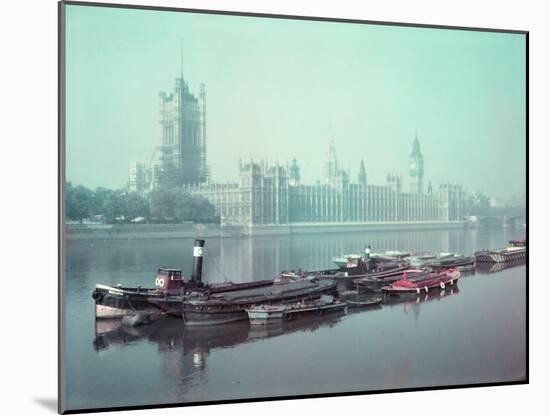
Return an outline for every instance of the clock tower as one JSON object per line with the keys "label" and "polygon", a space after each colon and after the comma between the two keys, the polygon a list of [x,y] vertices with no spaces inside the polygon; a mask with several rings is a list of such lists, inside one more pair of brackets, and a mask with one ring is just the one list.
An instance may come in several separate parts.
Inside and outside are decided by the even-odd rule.
{"label": "clock tower", "polygon": [[411,153],[409,157],[409,166],[410,188],[410,192],[416,194],[423,194],[424,165],[423,157],[421,153],[420,146],[417,135],[416,134]]}

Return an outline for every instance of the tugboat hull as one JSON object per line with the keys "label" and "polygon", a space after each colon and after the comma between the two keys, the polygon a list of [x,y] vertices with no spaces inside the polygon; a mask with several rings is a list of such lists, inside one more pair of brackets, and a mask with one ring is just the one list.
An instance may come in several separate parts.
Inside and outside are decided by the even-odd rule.
{"label": "tugboat hull", "polygon": [[99,319],[103,318],[107,319],[116,318],[121,318],[125,316],[135,314],[135,311],[129,308],[113,307],[99,304],[95,304],[95,316]]}
{"label": "tugboat hull", "polygon": [[139,289],[118,288],[101,285],[97,285],[95,290],[92,295],[95,301],[95,314],[96,318],[121,318],[128,315],[132,315],[137,313],[156,314],[166,311],[157,305],[151,303],[149,300],[154,297],[158,297],[155,290],[151,289],[137,290]]}

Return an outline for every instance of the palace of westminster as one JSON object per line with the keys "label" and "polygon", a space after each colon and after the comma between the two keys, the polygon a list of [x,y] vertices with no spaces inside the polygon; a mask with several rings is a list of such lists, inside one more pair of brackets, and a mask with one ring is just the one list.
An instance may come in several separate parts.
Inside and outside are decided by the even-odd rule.
{"label": "palace of westminster", "polygon": [[160,142],[153,155],[154,163],[147,167],[144,163],[131,163],[130,168],[129,190],[142,193],[161,188],[183,188],[191,194],[206,198],[215,206],[223,224],[256,225],[278,225],[300,223],[419,222],[423,221],[454,222],[463,219],[465,198],[463,189],[457,185],[443,184],[433,190],[431,183],[424,190],[424,162],[418,138],[415,137],[409,157],[409,188],[404,190],[400,177],[388,173],[385,185],[376,185],[368,183],[365,165],[361,160],[358,177],[354,180],[338,163],[334,142],[331,142],[325,164],[325,178],[316,184],[302,184],[300,178],[300,168],[296,159],[284,167],[255,161],[239,162],[239,181],[234,183],[213,183],[209,178],[209,171],[206,160],[206,94],[204,85],[200,86],[199,98],[193,95],[184,79],[180,77],[176,79],[174,91],[170,94],[160,92]]}

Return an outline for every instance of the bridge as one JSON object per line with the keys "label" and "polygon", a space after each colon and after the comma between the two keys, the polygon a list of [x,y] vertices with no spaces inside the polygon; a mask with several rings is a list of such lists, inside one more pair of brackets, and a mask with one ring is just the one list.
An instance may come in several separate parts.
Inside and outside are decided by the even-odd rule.
{"label": "bridge", "polygon": [[510,228],[522,226],[525,226],[527,213],[525,204],[516,204],[507,206],[487,208],[472,212],[465,218],[466,222],[469,227],[499,227]]}

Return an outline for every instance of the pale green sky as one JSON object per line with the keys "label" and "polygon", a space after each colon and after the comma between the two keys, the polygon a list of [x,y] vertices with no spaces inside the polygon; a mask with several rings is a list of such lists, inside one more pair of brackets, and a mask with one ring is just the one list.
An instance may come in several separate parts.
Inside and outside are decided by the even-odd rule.
{"label": "pale green sky", "polygon": [[148,162],[159,139],[158,92],[171,90],[180,71],[180,39],[184,38],[184,76],[197,96],[200,83],[206,83],[208,160],[214,181],[235,181],[239,157],[285,162],[295,156],[300,164],[303,182],[310,183],[320,180],[332,130],[340,163],[349,170],[355,182],[360,160],[364,158],[370,183],[383,185],[387,172],[401,174],[407,189],[408,156],[417,130],[425,162],[425,182],[452,181],[502,197],[525,194],[525,35],[511,34],[211,15],[80,6],[67,5],[67,180],[89,186],[123,187],[128,178],[128,164],[134,160]]}

